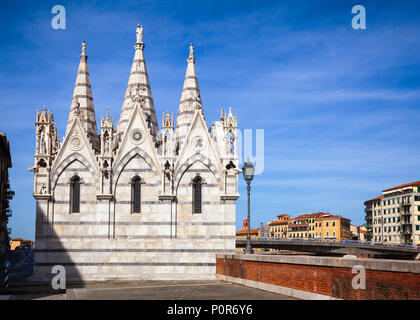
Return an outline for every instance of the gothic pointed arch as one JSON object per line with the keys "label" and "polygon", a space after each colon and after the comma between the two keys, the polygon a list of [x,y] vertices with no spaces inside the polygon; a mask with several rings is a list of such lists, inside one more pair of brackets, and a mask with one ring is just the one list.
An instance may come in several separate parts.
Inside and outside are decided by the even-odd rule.
{"label": "gothic pointed arch", "polygon": [[76,161],[78,161],[90,172],[93,177],[95,177],[95,183],[98,184],[98,175],[94,166],[81,154],[77,152],[74,152],[64,159],[58,166],[53,169],[51,173],[52,175],[52,184],[53,190],[58,180],[58,179],[66,169],[69,165]]}
{"label": "gothic pointed arch", "polygon": [[160,176],[159,171],[157,167],[150,156],[144,151],[138,147],[135,147],[129,151],[125,156],[121,158],[115,166],[114,173],[113,186],[113,190],[115,190],[119,180],[122,172],[124,172],[124,169],[131,160],[137,156],[143,159],[147,164],[152,172],[153,172],[154,178],[160,181]]}
{"label": "gothic pointed arch", "polygon": [[221,184],[221,178],[218,172],[217,168],[210,160],[210,159],[203,155],[197,154],[187,159],[187,161],[178,167],[175,171],[174,177],[175,177],[174,181],[174,185],[178,190],[179,183],[183,176],[194,163],[199,162],[200,162],[205,165],[212,174],[214,175],[216,180],[219,185],[219,187],[220,191],[222,187]]}

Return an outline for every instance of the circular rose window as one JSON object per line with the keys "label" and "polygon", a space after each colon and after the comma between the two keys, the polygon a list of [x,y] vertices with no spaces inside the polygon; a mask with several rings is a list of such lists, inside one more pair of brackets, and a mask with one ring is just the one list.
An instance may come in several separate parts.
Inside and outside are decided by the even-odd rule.
{"label": "circular rose window", "polygon": [[205,141],[203,137],[198,135],[192,139],[192,145],[194,150],[198,152],[202,150],[205,146]]}
{"label": "circular rose window", "polygon": [[83,147],[83,143],[80,137],[78,136],[73,136],[70,141],[71,150],[72,149],[76,151],[79,150]]}
{"label": "circular rose window", "polygon": [[140,129],[133,129],[131,132],[130,136],[132,143],[137,144],[141,144],[144,140],[144,134],[142,130]]}

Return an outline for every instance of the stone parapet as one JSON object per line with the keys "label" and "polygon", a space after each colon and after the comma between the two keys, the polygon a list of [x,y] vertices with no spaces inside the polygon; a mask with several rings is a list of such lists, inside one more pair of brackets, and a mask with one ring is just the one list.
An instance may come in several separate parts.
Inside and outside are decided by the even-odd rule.
{"label": "stone parapet", "polygon": [[[218,279],[241,284],[302,299],[334,299],[367,300],[387,299],[398,300],[420,300],[420,262],[382,259],[342,258],[330,257],[263,255],[216,254],[216,271]],[[364,269],[365,288],[354,288],[353,281],[356,276],[363,276],[359,271]]]}

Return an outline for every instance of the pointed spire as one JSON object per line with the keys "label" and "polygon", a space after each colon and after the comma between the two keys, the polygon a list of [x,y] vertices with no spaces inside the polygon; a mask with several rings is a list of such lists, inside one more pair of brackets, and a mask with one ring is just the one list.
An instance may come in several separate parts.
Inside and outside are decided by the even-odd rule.
{"label": "pointed spire", "polygon": [[173,129],[173,112],[172,114],[168,111],[166,111],[166,115],[164,111],[163,113],[162,122],[162,129],[169,128],[169,129]]}
{"label": "pointed spire", "polygon": [[233,115],[231,110],[231,106],[229,106],[229,113],[226,113],[224,116],[223,120],[223,124],[225,128],[237,128],[237,114]]}
{"label": "pointed spire", "polygon": [[109,106],[107,106],[106,111],[106,116],[105,120],[101,115],[101,128],[113,128],[113,120],[112,115],[110,118],[109,111]]}
{"label": "pointed spire", "polygon": [[194,46],[190,43],[189,52],[189,56],[187,59],[188,63],[184,82],[183,89],[180,101],[178,113],[176,124],[176,134],[178,139],[182,143],[183,139],[186,135],[193,119],[195,113],[195,109],[202,109],[202,104],[198,80],[195,68]]}
{"label": "pointed spire", "polygon": [[76,79],[72,102],[71,105],[69,117],[66,130],[66,134],[67,136],[74,118],[78,115],[89,140],[92,144],[92,146],[95,150],[99,150],[99,141],[94,106],[88,68],[86,50],[86,44],[84,40],[82,43],[82,51],[80,57],[80,62],[78,72]]}
{"label": "pointed spire", "polygon": [[155,138],[158,133],[158,126],[156,114],[154,106],[150,84],[145,62],[144,53],[145,44],[143,42],[143,27],[138,24],[136,31],[136,42],[134,45],[135,53],[130,74],[120,117],[117,127],[117,130],[120,134],[124,132],[129,120],[129,117],[134,107],[134,102],[139,102],[144,113],[145,120],[150,122],[152,134]]}

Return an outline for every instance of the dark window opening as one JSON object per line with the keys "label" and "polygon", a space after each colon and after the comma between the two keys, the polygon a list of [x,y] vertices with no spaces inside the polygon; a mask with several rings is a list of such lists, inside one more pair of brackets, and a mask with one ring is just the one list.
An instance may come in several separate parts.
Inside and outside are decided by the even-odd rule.
{"label": "dark window opening", "polygon": [[200,177],[196,177],[193,181],[193,213],[202,213],[202,180]]}
{"label": "dark window opening", "polygon": [[80,178],[77,176],[76,176],[71,179],[71,200],[70,207],[71,213],[80,213]]}
{"label": "dark window opening", "polygon": [[141,211],[141,178],[137,176],[132,179],[132,213],[140,213]]}

